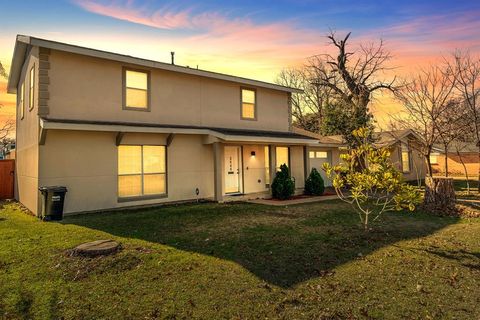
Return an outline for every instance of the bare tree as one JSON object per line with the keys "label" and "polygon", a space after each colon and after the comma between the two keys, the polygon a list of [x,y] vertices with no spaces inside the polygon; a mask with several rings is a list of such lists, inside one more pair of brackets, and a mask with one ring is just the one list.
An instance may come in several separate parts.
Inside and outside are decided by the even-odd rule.
{"label": "bare tree", "polygon": [[419,152],[424,158],[427,165],[428,175],[432,176],[432,168],[430,160],[430,155],[435,144],[439,138],[439,122],[444,113],[448,108],[448,103],[453,97],[453,91],[455,84],[454,78],[449,73],[437,66],[431,66],[430,68],[421,70],[418,74],[411,77],[411,80],[403,80],[401,88],[395,92],[396,97],[402,104],[404,108],[404,113],[392,116],[399,127],[412,130],[423,139],[411,141],[411,146]]}
{"label": "bare tree", "polygon": [[8,78],[8,75],[6,71],[1,62],[0,63],[0,77],[2,77],[6,79]]}
{"label": "bare tree", "polygon": [[456,154],[462,166],[464,173],[465,178],[466,180],[467,194],[470,194],[470,184],[468,170],[463,157],[463,153],[471,143],[471,134],[472,133],[467,130],[466,130],[464,135],[459,135],[457,139],[452,142],[453,149],[455,150],[455,154]]}
{"label": "bare tree", "polygon": [[[478,160],[480,164],[480,58],[471,56],[468,52],[456,51],[453,55],[453,61],[447,61],[449,67],[455,75],[456,81],[456,88],[461,96],[463,101],[463,105],[468,113],[473,134],[474,140],[478,148]],[[478,190],[480,193],[480,168],[479,166],[478,179]]]}
{"label": "bare tree", "polygon": [[331,98],[331,89],[324,89],[312,84],[317,75],[316,74],[317,70],[308,65],[306,65],[300,68],[288,68],[281,71],[276,80],[278,84],[290,87],[303,88],[305,92],[302,94],[292,93],[292,115],[296,125],[306,130],[319,133],[323,117],[323,107],[328,104]]}
{"label": "bare tree", "polygon": [[447,101],[444,107],[439,109],[439,114],[434,124],[436,127],[438,134],[438,140],[443,147],[444,153],[444,172],[446,178],[449,174],[448,163],[448,159],[450,148],[455,141],[460,139],[468,133],[469,129],[469,119],[468,114],[463,106],[463,103],[457,99],[453,99],[448,101]]}
{"label": "bare tree", "polygon": [[345,103],[355,111],[354,114],[364,118],[367,122],[369,113],[368,107],[373,95],[376,91],[387,89],[393,91],[394,89],[395,78],[389,81],[382,80],[385,71],[392,69],[386,66],[392,57],[389,51],[386,50],[382,40],[378,43],[361,44],[357,50],[351,51],[347,50],[347,44],[351,33],[348,33],[343,39],[339,39],[332,31],[328,37],[332,45],[336,47],[337,51],[336,56],[328,55],[322,55],[316,56],[318,62],[311,65],[317,70],[318,77],[315,82],[319,87],[330,88],[336,95],[337,99]]}
{"label": "bare tree", "polygon": [[[14,130],[15,126],[15,125],[14,121],[10,120],[9,120],[4,123],[4,124],[0,126],[0,147],[3,147],[4,141],[6,141],[9,136],[10,133]],[[1,62],[0,63],[0,77],[2,77],[6,79],[8,78],[8,75],[6,71]],[[0,108],[4,107],[2,106],[4,105],[0,104]]]}
{"label": "bare tree", "polygon": [[[372,116],[368,108],[375,92],[382,90],[394,90],[395,77],[388,81],[382,79],[386,71],[391,69],[387,65],[392,56],[385,48],[383,41],[376,43],[361,44],[356,50],[350,51],[347,44],[351,33],[340,39],[332,32],[327,37],[331,45],[335,47],[336,55],[322,54],[310,57],[304,67],[298,70],[287,69],[281,73],[277,82],[284,85],[299,85],[306,90],[303,98],[297,98],[293,99],[294,116],[301,125],[303,118],[307,122],[311,121],[311,113],[315,116],[318,124],[323,122],[325,106],[334,107],[339,119],[348,118],[349,122],[339,127],[339,133],[343,134],[348,143],[354,141],[350,135],[353,130],[371,124]],[[334,125],[337,121],[331,121]]]}

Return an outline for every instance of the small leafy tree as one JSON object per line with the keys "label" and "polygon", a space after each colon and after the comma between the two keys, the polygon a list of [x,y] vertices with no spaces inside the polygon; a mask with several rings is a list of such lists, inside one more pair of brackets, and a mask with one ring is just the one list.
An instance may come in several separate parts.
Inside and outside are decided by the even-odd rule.
{"label": "small leafy tree", "polygon": [[[358,141],[357,147],[350,150],[350,154],[342,154],[341,157],[344,163],[335,166],[325,163],[324,168],[328,177],[332,179],[333,185],[340,199],[352,205],[359,215],[360,220],[367,231],[370,220],[375,221],[385,212],[406,209],[413,211],[416,205],[421,201],[420,194],[415,187],[403,182],[401,173],[394,167],[390,159],[390,152],[385,148],[374,148],[368,139],[371,134],[367,128],[361,128],[354,131],[353,135]],[[348,192],[343,191],[348,188]]]}
{"label": "small leafy tree", "polygon": [[290,198],[294,193],[295,188],[295,184],[292,178],[291,178],[289,169],[287,165],[284,164],[280,166],[280,171],[276,173],[276,175],[271,185],[273,198],[283,200]]}
{"label": "small leafy tree", "polygon": [[324,181],[321,175],[316,169],[317,168],[313,168],[307,179],[305,183],[305,193],[309,195],[321,195],[323,194],[325,189],[324,182]]}

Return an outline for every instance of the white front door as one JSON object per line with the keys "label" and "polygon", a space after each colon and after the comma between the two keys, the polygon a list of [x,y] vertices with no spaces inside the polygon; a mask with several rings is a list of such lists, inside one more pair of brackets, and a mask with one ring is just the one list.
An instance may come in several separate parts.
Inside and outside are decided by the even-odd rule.
{"label": "white front door", "polygon": [[224,146],[225,166],[225,193],[236,193],[240,192],[240,147],[236,146]]}

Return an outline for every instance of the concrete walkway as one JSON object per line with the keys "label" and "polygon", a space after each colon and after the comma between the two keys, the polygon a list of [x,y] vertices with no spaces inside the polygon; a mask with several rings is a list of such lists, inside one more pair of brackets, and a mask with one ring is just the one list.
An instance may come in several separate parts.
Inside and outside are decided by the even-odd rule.
{"label": "concrete walkway", "polygon": [[327,195],[325,196],[318,196],[302,198],[298,199],[284,200],[283,201],[271,199],[263,199],[247,200],[247,202],[251,203],[267,205],[278,206],[284,206],[301,204],[308,203],[318,202],[338,199],[338,195]]}

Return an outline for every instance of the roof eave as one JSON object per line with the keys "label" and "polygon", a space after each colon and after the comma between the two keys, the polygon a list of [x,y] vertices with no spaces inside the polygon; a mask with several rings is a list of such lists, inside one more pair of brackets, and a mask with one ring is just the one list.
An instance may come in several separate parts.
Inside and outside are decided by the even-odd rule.
{"label": "roof eave", "polygon": [[18,83],[24,62],[26,57],[26,53],[30,42],[30,37],[19,35],[17,35],[16,41],[9,74],[7,86],[7,93],[14,94],[17,92]]}
{"label": "roof eave", "polygon": [[313,139],[298,137],[274,137],[266,135],[251,136],[242,134],[226,134],[215,130],[215,128],[181,128],[164,126],[166,127],[147,127],[139,125],[128,124],[104,124],[82,123],[75,123],[67,121],[56,120],[52,121],[44,118],[40,118],[40,128],[47,130],[68,130],[89,131],[112,132],[137,133],[162,133],[185,134],[210,135],[227,142],[260,142],[264,143],[268,142],[277,143],[284,143],[300,145],[306,145],[312,143]]}

